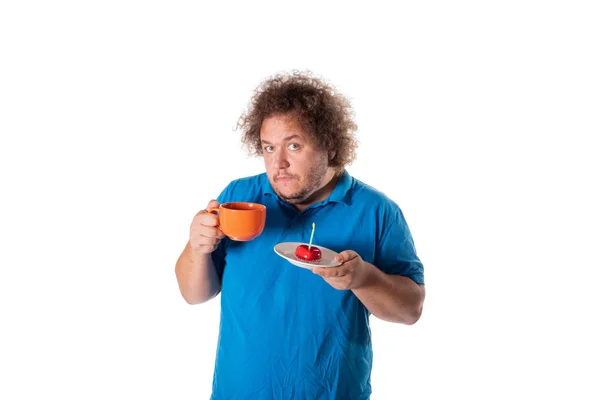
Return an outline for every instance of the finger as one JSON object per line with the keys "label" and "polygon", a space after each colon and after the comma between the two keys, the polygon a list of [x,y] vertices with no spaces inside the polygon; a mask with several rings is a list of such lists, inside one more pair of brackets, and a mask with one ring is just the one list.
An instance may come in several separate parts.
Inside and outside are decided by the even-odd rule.
{"label": "finger", "polygon": [[313,273],[320,275],[322,277],[327,278],[342,277],[348,274],[349,273],[349,269],[345,267],[330,267],[326,268],[317,268],[313,269]]}
{"label": "finger", "polygon": [[192,249],[198,254],[209,254],[215,251],[217,247],[215,244],[214,246],[208,245],[200,245]]}
{"label": "finger", "polygon": [[190,238],[190,244],[192,248],[197,249],[204,249],[211,248],[211,252],[218,246],[221,241],[220,239],[212,238],[211,238],[200,236],[201,237]]}
{"label": "finger", "polygon": [[198,246],[216,246],[220,243],[220,239],[202,236],[201,236],[195,239],[194,241],[197,247]]}
{"label": "finger", "polygon": [[200,225],[195,229],[192,230],[191,235],[195,237],[204,237],[222,239],[224,236],[221,230],[216,227],[212,227]]}
{"label": "finger", "polygon": [[217,215],[210,213],[205,210],[201,210],[194,218],[195,222],[197,221],[198,224],[209,227],[214,227],[218,226],[219,222],[219,219]]}
{"label": "finger", "polygon": [[219,203],[217,200],[211,199],[213,200],[210,200],[207,206],[207,208],[213,208],[219,207],[220,204]]}
{"label": "finger", "polygon": [[345,263],[359,256],[358,255],[357,253],[351,250],[345,250],[336,255],[334,258],[335,261],[341,263]]}

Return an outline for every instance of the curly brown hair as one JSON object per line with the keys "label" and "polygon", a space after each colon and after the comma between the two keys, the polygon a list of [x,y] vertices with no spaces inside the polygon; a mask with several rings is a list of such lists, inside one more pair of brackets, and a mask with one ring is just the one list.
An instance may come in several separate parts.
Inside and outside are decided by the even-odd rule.
{"label": "curly brown hair", "polygon": [[357,129],[352,108],[349,101],[321,78],[316,78],[311,71],[300,72],[295,70],[289,73],[280,73],[272,76],[260,84],[256,89],[250,101],[248,108],[239,119],[236,128],[241,128],[243,133],[242,141],[254,155],[262,155],[260,131],[264,119],[277,114],[295,114],[303,128],[311,137],[319,149],[336,152],[329,165],[339,172],[355,160],[358,143],[354,134]]}

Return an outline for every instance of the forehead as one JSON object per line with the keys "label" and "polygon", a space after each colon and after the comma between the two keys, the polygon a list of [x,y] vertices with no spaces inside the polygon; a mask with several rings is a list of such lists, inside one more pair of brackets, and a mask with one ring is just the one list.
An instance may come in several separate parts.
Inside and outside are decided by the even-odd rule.
{"label": "forehead", "polygon": [[295,115],[285,114],[280,114],[266,117],[263,121],[260,132],[261,141],[267,141],[272,143],[283,140],[291,136],[296,135],[300,137],[300,139],[308,140],[309,136],[303,128]]}

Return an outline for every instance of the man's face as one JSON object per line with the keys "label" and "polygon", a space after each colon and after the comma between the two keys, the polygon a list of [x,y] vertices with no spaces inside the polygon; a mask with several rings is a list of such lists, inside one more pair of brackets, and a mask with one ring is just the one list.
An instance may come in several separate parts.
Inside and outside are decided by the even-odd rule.
{"label": "man's face", "polygon": [[294,115],[286,114],[270,116],[263,121],[260,133],[266,172],[274,191],[285,201],[291,204],[302,204],[316,191],[324,186],[333,175],[328,166],[328,152],[317,148],[313,143],[310,137],[304,130]]}

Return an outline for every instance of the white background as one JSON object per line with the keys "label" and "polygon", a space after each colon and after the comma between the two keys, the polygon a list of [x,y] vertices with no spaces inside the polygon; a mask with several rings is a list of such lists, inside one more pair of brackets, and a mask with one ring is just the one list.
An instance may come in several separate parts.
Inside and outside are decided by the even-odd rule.
{"label": "white background", "polygon": [[425,267],[428,294],[422,319],[412,327],[372,321],[374,346],[373,399],[468,399],[599,398],[598,259],[598,145],[600,101],[599,14],[589,1],[407,2],[395,6],[374,2],[366,6],[320,2],[253,2],[242,3],[179,1],[32,2],[14,0],[0,4],[0,399],[207,399],[210,393],[218,324],[219,300],[191,307],[180,297],[174,274],[175,261],[186,243],[190,219],[232,179],[263,171],[262,160],[248,157],[233,129],[254,88],[267,76],[286,69],[309,69],[333,82],[353,103],[360,130],[358,159],[349,172],[393,198],[403,208]]}

